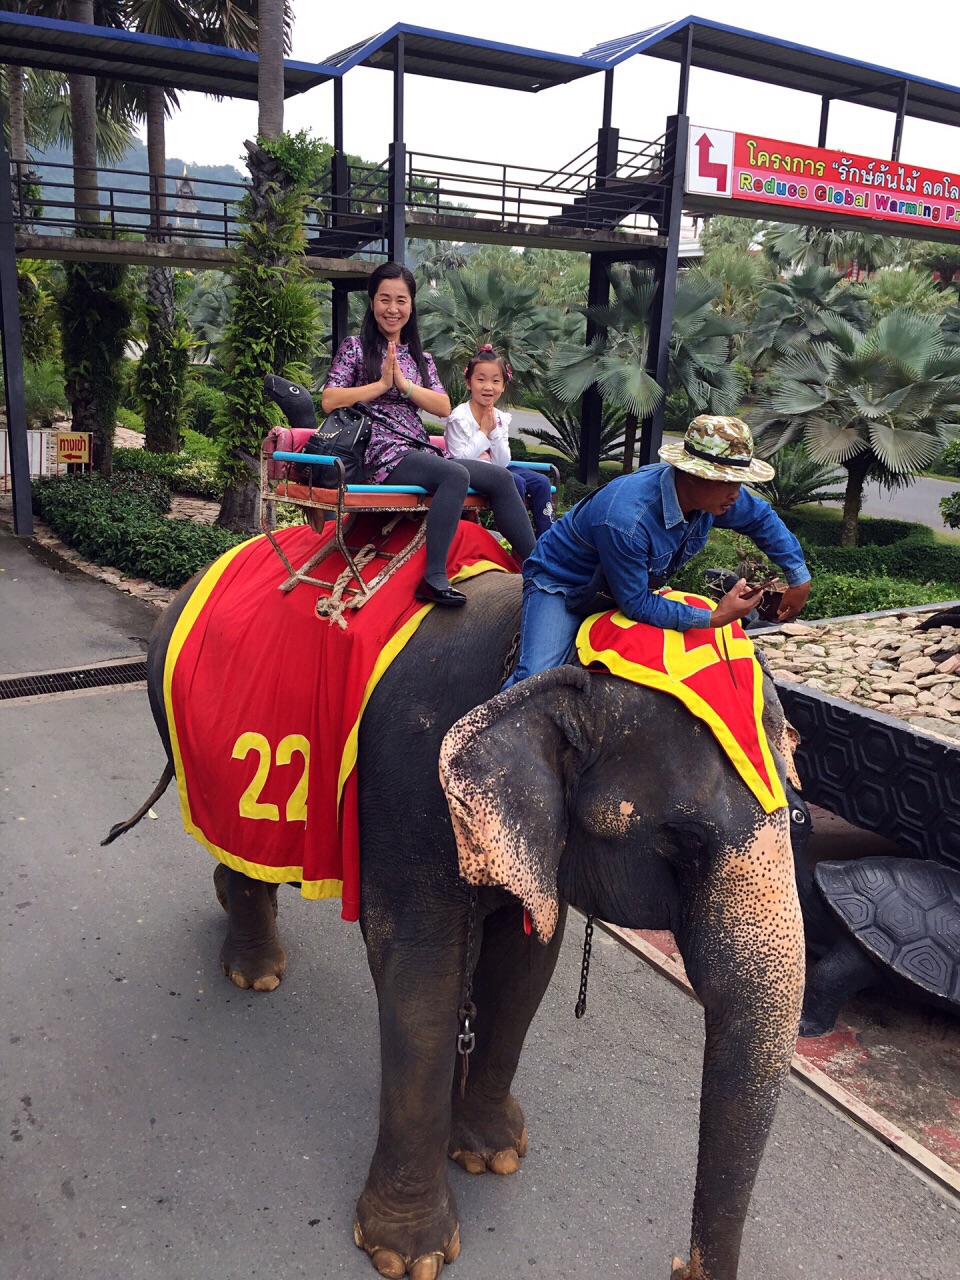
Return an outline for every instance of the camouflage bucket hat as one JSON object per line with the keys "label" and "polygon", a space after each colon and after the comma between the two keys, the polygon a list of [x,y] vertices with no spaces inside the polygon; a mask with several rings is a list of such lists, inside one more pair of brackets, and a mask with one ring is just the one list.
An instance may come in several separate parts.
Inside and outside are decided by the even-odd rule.
{"label": "camouflage bucket hat", "polygon": [[754,441],[748,425],[739,418],[713,415],[700,415],[690,423],[682,442],[668,442],[660,448],[659,455],[662,460],[688,473],[707,480],[735,482],[759,482],[771,480],[776,472],[770,464],[754,456]]}

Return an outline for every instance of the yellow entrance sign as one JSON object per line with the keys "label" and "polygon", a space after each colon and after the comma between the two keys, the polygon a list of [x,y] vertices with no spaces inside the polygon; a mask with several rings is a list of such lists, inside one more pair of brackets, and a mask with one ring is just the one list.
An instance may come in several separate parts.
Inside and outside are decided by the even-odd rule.
{"label": "yellow entrance sign", "polygon": [[91,460],[91,432],[62,432],[57,434],[57,463],[85,464],[89,465]]}

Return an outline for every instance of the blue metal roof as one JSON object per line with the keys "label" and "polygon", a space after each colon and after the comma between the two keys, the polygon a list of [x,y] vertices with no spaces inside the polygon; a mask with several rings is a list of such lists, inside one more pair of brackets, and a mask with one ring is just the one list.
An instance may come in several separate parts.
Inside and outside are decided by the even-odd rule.
{"label": "blue metal roof", "polygon": [[338,68],[342,75],[357,65],[393,70],[396,36],[404,36],[404,68],[408,73],[531,92],[535,92],[584,77],[603,69],[602,64],[587,56],[566,55],[525,48],[397,22],[390,29],[333,54],[325,60],[325,65]]}
{"label": "blue metal roof", "polygon": [[[146,84],[241,98],[257,99],[258,55],[232,48],[126,31],[122,29],[67,22],[0,10],[0,59],[5,63],[68,73],[82,73]],[[338,74],[334,68],[285,60],[285,96],[291,96],[326,81]]]}
{"label": "blue metal roof", "polygon": [[693,27],[692,65],[752,80],[895,112],[904,82],[908,90],[906,115],[949,125],[960,125],[960,88],[694,16],[687,17],[602,44],[587,50],[583,56],[607,69],[640,54],[676,61],[682,58],[688,28]]}

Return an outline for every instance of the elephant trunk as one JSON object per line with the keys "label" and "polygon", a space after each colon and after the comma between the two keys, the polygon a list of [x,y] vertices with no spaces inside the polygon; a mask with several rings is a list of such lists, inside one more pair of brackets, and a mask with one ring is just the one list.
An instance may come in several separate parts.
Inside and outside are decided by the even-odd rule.
{"label": "elephant trunk", "polygon": [[804,983],[803,931],[794,878],[785,809],[764,817],[752,842],[722,854],[706,883],[699,885],[678,940],[693,987],[704,1003],[706,1031],[703,1065],[699,1155],[688,1280],[736,1280],[742,1232],[753,1186],[795,1043]]}

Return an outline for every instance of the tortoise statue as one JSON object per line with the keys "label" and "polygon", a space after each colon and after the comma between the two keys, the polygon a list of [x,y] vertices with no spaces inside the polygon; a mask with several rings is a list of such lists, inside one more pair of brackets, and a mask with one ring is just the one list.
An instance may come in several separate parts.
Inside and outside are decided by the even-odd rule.
{"label": "tortoise statue", "polygon": [[867,987],[882,987],[926,1004],[960,1014],[960,873],[935,861],[880,856],[839,862],[821,861],[811,874],[803,854],[811,831],[810,812],[798,792],[787,783],[796,881],[803,916],[806,946],[818,959],[808,966],[799,1035],[809,1037],[830,1033],[845,1002]]}

